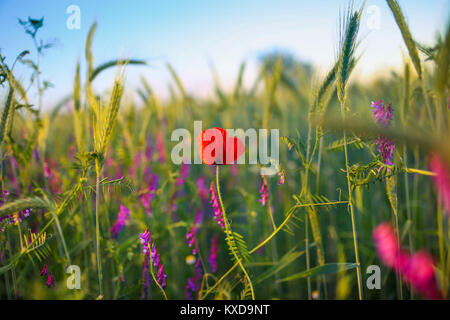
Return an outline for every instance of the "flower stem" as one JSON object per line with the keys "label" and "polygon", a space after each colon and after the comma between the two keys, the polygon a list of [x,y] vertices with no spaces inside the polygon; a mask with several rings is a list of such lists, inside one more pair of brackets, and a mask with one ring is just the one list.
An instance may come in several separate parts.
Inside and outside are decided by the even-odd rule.
{"label": "flower stem", "polygon": [[[225,228],[226,236],[231,238],[229,239],[234,239],[226,214],[226,212],[222,201],[220,189],[219,176],[219,165],[216,165],[216,184],[218,196],[223,216]],[[251,292],[252,300],[255,300],[255,298],[253,286],[250,278],[240,258],[233,248],[232,253],[241,269],[245,276],[248,282]]]}
{"label": "flower stem", "polygon": [[[150,262],[150,272],[153,280],[156,284],[162,293],[165,300],[168,300],[167,296],[164,290],[157,280],[154,274],[153,269],[153,262],[151,254],[149,254]],[[151,253],[151,250],[150,251]]]}
{"label": "flower stem", "polygon": [[[347,183],[348,187],[348,204],[351,217],[352,229],[354,247],[355,261],[357,265],[356,270],[357,274],[358,292],[359,299],[361,300],[363,299],[362,284],[361,268],[359,259],[358,246],[357,234],[356,230],[354,209],[352,195],[352,190],[350,178],[349,167],[348,153],[347,144],[347,136],[345,128],[343,132],[344,146],[345,162]],[[341,114],[343,119],[345,120],[345,107],[341,102]]]}
{"label": "flower stem", "polygon": [[103,277],[101,257],[100,238],[100,223],[99,218],[100,196],[100,164],[97,158],[95,162],[96,168],[96,202],[95,206],[96,226],[96,245],[97,267],[98,275],[99,293],[99,297],[103,299]]}

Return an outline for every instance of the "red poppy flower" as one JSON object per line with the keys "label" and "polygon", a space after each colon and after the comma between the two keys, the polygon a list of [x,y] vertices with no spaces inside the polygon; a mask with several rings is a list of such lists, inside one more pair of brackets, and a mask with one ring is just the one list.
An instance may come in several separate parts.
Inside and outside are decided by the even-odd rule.
{"label": "red poppy flower", "polygon": [[229,165],[235,163],[238,158],[245,152],[245,147],[242,141],[234,137],[228,136],[227,131],[221,128],[216,127],[202,131],[197,138],[199,152],[203,163],[210,165]]}

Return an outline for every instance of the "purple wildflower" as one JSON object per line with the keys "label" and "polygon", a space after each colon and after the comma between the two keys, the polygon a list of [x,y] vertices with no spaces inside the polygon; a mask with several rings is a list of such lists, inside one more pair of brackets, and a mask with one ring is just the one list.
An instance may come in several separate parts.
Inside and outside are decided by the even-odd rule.
{"label": "purple wildflower", "polygon": [[193,293],[196,291],[196,287],[194,282],[194,278],[192,277],[190,278],[189,278],[185,287],[186,297],[187,300],[191,300],[193,299],[192,294]]}
{"label": "purple wildflower", "polygon": [[380,136],[376,141],[377,146],[377,150],[380,152],[383,162],[387,165],[393,165],[393,157],[396,145],[395,144],[392,140],[386,137],[382,136]]}
{"label": "purple wildflower", "polygon": [[[189,231],[186,235],[185,239],[189,246],[189,248],[193,246],[196,240],[196,236],[200,225],[202,220],[202,210],[198,209],[195,216],[194,223]],[[198,251],[196,247],[194,247],[193,251],[193,255],[195,255]]]}
{"label": "purple wildflower", "polygon": [[214,217],[215,219],[221,227],[223,229],[225,228],[225,224],[223,216],[223,213],[216,194],[215,191],[213,184],[214,183],[211,183],[210,188],[211,198],[210,203],[211,203],[214,210]]}
{"label": "purple wildflower", "polygon": [[269,200],[270,196],[269,189],[267,183],[266,177],[263,175],[262,174],[263,182],[263,183],[259,191],[261,195],[261,199],[257,200],[262,203],[263,206],[265,206],[266,202]]}
{"label": "purple wildflower", "polygon": [[219,250],[218,243],[218,238],[216,234],[211,240],[211,246],[209,260],[209,264],[210,262],[212,272],[215,273],[217,270],[217,254]]}
{"label": "purple wildflower", "polygon": [[46,283],[46,286],[49,288],[53,286],[54,288],[55,284],[55,278],[52,273],[49,273],[48,276]]}
{"label": "purple wildflower", "polygon": [[393,119],[393,109],[391,104],[385,105],[382,100],[380,100],[376,102],[372,102],[371,107],[374,109],[372,110],[374,117],[375,121],[379,124],[383,126],[387,126],[390,125],[390,124]]}
{"label": "purple wildflower", "polygon": [[47,266],[45,263],[42,270],[40,273],[41,276],[43,276],[47,275]]}
{"label": "purple wildflower", "polygon": [[144,273],[143,272],[144,280],[144,289],[145,287],[145,283],[148,272],[147,273],[148,267],[148,260],[152,259],[151,260],[157,272],[156,277],[157,282],[161,285],[162,288],[165,288],[167,276],[164,272],[164,265],[161,263],[160,256],[156,248],[156,245],[152,239],[150,233],[150,232],[147,228],[144,233],[139,233],[141,243],[143,248],[144,259],[144,269],[143,267]]}
{"label": "purple wildflower", "polygon": [[117,238],[118,234],[125,226],[128,222],[130,217],[130,210],[126,207],[120,204],[120,208],[117,219],[114,225],[110,228],[111,236],[113,239]]}
{"label": "purple wildflower", "polygon": [[[385,105],[382,100],[376,102],[372,102],[371,106],[373,109],[373,115],[376,123],[384,127],[389,127],[393,119],[393,109],[391,104]],[[393,158],[395,147],[395,143],[390,139],[384,136],[379,136],[376,142],[377,146],[377,150],[380,152],[383,163],[387,165],[393,165]]]}

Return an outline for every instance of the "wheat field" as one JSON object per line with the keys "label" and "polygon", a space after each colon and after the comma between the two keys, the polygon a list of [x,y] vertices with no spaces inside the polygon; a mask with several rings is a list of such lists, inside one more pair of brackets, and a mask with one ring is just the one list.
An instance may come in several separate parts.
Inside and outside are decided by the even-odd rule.
{"label": "wheat field", "polygon": [[[148,61],[124,56],[112,61],[97,61],[93,47],[102,22],[91,24],[76,70],[65,70],[74,76],[67,97],[45,109],[47,84],[39,61],[44,51],[53,49],[39,38],[44,19],[18,20],[35,49],[18,52],[16,57],[0,55],[1,110],[0,125],[1,160],[0,251],[0,299],[318,299],[404,300],[448,298],[450,270],[450,23],[439,34],[432,46],[416,42],[397,0],[387,0],[383,5],[390,10],[397,27],[389,32],[401,34],[405,50],[402,69],[363,83],[351,77],[364,52],[359,51],[361,19],[365,13],[364,4],[350,4],[337,14],[339,41],[335,44],[335,64],[325,73],[284,53],[267,54],[261,59],[257,76],[251,86],[244,85],[247,63],[235,66],[238,75],[231,91],[215,82],[213,96],[199,99],[185,88],[185,81],[171,64],[165,64],[172,78],[169,98],[162,99],[143,76],[138,87],[127,85],[128,71],[147,67]],[[235,164],[240,155],[231,149],[235,159],[229,163],[209,162],[175,164],[173,160],[173,131],[185,127],[191,134],[195,121],[202,121],[203,128],[227,136],[221,128],[279,129],[279,157],[274,175],[260,174],[269,163]],[[115,70],[106,91],[95,90],[94,83],[105,70]],[[32,69],[32,79],[17,78],[15,70],[19,63]],[[29,87],[36,89],[39,98],[30,103]],[[246,149],[242,157],[248,157],[249,146],[243,139]],[[190,146],[193,158],[198,150]],[[201,143],[201,152],[208,146]]]}

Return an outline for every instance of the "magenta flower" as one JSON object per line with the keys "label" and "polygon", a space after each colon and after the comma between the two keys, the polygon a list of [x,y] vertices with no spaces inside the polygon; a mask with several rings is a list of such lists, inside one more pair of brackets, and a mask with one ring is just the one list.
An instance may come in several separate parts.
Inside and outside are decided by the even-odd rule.
{"label": "magenta flower", "polygon": [[261,199],[257,200],[262,203],[262,206],[265,206],[266,202],[269,200],[270,196],[269,189],[267,183],[266,177],[263,175],[262,174],[263,182],[263,183],[259,191],[261,196]]}
{"label": "magenta flower", "polygon": [[387,165],[393,165],[393,158],[396,145],[395,144],[392,140],[386,137],[382,136],[381,136],[376,140],[377,148],[377,149],[381,155],[382,161]]}
{"label": "magenta flower", "polygon": [[[2,232],[3,233],[7,225],[16,225],[22,222],[24,219],[29,217],[33,209],[31,208],[29,209],[24,209],[23,211],[19,211],[8,215],[0,216],[0,232]],[[9,190],[3,190],[5,191],[0,191],[0,206],[7,202],[10,194]]]}
{"label": "magenta flower", "polygon": [[211,240],[211,244],[210,255],[208,260],[211,266],[211,270],[214,274],[217,270],[217,254],[219,250],[218,242],[218,238],[216,234]]}
{"label": "magenta flower", "polygon": [[425,297],[429,299],[437,300],[442,298],[439,290],[436,284],[436,280],[435,276],[433,259],[427,252],[423,251],[419,251],[412,256],[408,261],[408,264],[404,268],[402,273],[406,281],[412,284],[416,291],[420,293]]}
{"label": "magenta flower", "polygon": [[438,155],[434,154],[430,157],[429,164],[429,168],[436,174],[433,176],[433,180],[447,214],[450,215],[450,171],[442,160]]}
{"label": "magenta flower", "polygon": [[153,261],[153,266],[157,272],[156,277],[156,281],[160,284],[162,288],[165,288],[167,276],[164,272],[164,265],[161,263],[160,256],[156,248],[156,244],[154,242],[151,237],[150,232],[147,227],[144,233],[139,234],[141,243],[144,256],[143,276],[144,278],[144,289],[146,289],[147,275],[148,277],[149,260]]}
{"label": "magenta flower", "polygon": [[42,270],[40,273],[41,276],[43,276],[47,275],[47,266],[45,263]]}
{"label": "magenta flower", "polygon": [[126,207],[120,204],[120,208],[117,219],[114,225],[110,228],[111,236],[113,239],[117,238],[119,232],[124,228],[126,224],[128,224],[130,217],[130,210]]}
{"label": "magenta flower", "polygon": [[[202,218],[202,210],[198,209],[195,216],[194,223],[185,237],[185,241],[186,241],[189,247],[192,247],[196,241],[196,237],[200,224],[201,226]],[[194,247],[193,251],[193,255],[196,255],[197,251],[198,251],[196,247]]]}
{"label": "magenta flower", "polygon": [[[376,102],[372,102],[371,106],[373,109],[373,115],[376,123],[381,126],[386,127],[390,126],[393,119],[393,109],[391,104],[385,105],[382,100]],[[390,139],[384,136],[379,136],[376,141],[377,149],[381,156],[383,162],[387,165],[393,165],[393,157],[395,149],[395,143]],[[378,169],[381,170],[381,167]]]}
{"label": "magenta flower", "polygon": [[189,279],[188,277],[187,283],[185,287],[185,292],[187,301],[188,300],[193,300],[192,292],[193,293],[195,293],[196,289],[196,286],[194,282],[194,277],[190,277]]}
{"label": "magenta flower", "polygon": [[49,288],[53,286],[54,288],[55,284],[55,278],[52,273],[49,273],[48,276],[46,283],[46,286]]}
{"label": "magenta flower", "polygon": [[385,105],[382,100],[378,100],[377,102],[372,102],[371,107],[373,108],[372,112],[375,120],[379,125],[384,126],[389,126],[391,122],[393,119],[393,109],[391,104]]}
{"label": "magenta flower", "polygon": [[212,182],[211,183],[209,192],[211,193],[211,198],[210,202],[212,205],[214,212],[214,218],[218,223],[221,227],[223,229],[225,228],[225,224],[223,216],[223,213],[218,199]]}
{"label": "magenta flower", "polygon": [[394,231],[392,227],[389,223],[383,223],[376,228],[373,232],[373,236],[379,257],[384,264],[398,272],[404,281],[408,283],[419,293],[428,299],[440,299],[441,295],[437,287],[432,258],[429,254],[423,251],[419,251],[411,256],[407,251],[401,248]]}

